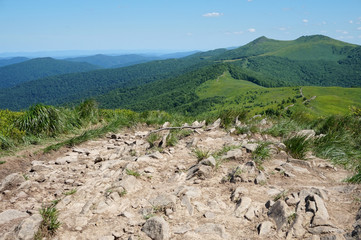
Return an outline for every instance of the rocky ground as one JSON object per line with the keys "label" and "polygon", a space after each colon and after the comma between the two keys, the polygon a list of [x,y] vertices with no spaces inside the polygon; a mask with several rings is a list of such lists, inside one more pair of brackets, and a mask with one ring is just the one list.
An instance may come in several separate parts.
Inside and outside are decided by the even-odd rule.
{"label": "rocky ground", "polygon": [[[1,180],[0,191],[0,239],[32,239],[42,220],[39,209],[52,202],[58,208],[61,225],[56,234],[48,239],[94,239],[98,240],[133,239],[265,239],[360,239],[361,233],[360,186],[348,184],[342,181],[351,174],[341,168],[332,166],[328,161],[309,155],[307,161],[294,159],[286,154],[284,145],[281,140],[267,135],[255,134],[233,135],[221,128],[215,122],[215,126],[192,129],[190,135],[178,141],[176,146],[150,149],[146,137],[152,129],[143,125],[114,134],[109,134],[106,138],[87,142],[78,147],[65,149],[53,154],[38,156],[28,169],[8,175]],[[271,142],[270,149],[271,157],[258,168],[252,158],[252,153],[260,142]],[[211,157],[198,161],[194,149],[219,153],[216,158]],[[170,131],[160,131],[159,134],[165,135]]]}

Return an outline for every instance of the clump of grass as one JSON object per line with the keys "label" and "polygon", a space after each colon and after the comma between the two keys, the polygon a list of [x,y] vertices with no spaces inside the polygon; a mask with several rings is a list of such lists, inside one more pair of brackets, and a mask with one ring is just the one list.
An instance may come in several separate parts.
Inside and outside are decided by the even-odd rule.
{"label": "clump of grass", "polygon": [[150,148],[154,147],[156,142],[159,140],[160,140],[161,136],[159,134],[155,133],[151,133],[147,138],[147,142],[150,144]]}
{"label": "clump of grass", "polygon": [[137,178],[140,177],[140,173],[139,172],[128,169],[126,169],[126,173],[127,175],[131,175]]}
{"label": "clump of grass", "polygon": [[246,119],[247,115],[247,111],[242,108],[233,108],[231,109],[222,109],[218,111],[217,116],[217,117],[221,119],[221,126],[227,129],[228,128],[233,124],[234,124],[237,117],[238,117],[239,120],[243,120]]}
{"label": "clump of grass", "polygon": [[123,191],[118,194],[122,197],[126,195],[127,193],[128,192],[124,189]]}
{"label": "clump of grass", "polygon": [[5,164],[7,162],[5,161],[0,161],[0,165]]}
{"label": "clump of grass", "polygon": [[270,152],[268,146],[271,144],[268,142],[263,142],[257,146],[256,150],[252,152],[252,158],[256,164],[259,169],[263,169],[262,165],[264,161],[270,157]]}
{"label": "clump of grass", "polygon": [[176,146],[176,145],[178,142],[178,137],[175,135],[177,134],[171,133],[167,136],[166,142],[166,146]]}
{"label": "clump of grass", "polygon": [[72,189],[72,190],[62,193],[67,196],[75,194],[77,191],[76,189]]}
{"label": "clump of grass", "polygon": [[302,136],[296,135],[285,140],[284,143],[286,145],[286,149],[289,154],[293,157],[297,159],[304,159],[307,151],[310,149],[311,143],[311,139],[308,139],[308,136]]}
{"label": "clump of grass", "polygon": [[273,201],[275,201],[275,202],[279,200],[280,199],[285,199],[287,195],[287,191],[283,191],[281,192],[275,196],[274,197]]}
{"label": "clump of grass", "polygon": [[60,111],[54,107],[41,104],[37,104],[30,107],[23,115],[19,117],[15,124],[19,130],[24,131],[28,134],[31,134],[37,136],[43,134],[47,136],[54,136],[61,132],[64,126],[62,121],[62,117]]}
{"label": "clump of grass", "polygon": [[197,149],[194,150],[193,152],[194,152],[196,156],[198,161],[200,161],[209,157],[210,156],[210,152],[209,150],[205,150],[197,148]]}
{"label": "clump of grass", "polygon": [[287,119],[283,119],[285,120],[280,120],[276,123],[270,128],[265,131],[265,133],[269,134],[275,137],[281,136],[282,137],[286,136],[287,135],[291,132],[297,131],[301,129],[300,128],[299,123],[298,123],[293,120]]}
{"label": "clump of grass", "polygon": [[249,126],[243,126],[241,127],[237,126],[235,127],[236,131],[234,133],[237,135],[243,134],[247,134],[251,131],[250,130]]}
{"label": "clump of grass", "polygon": [[289,224],[293,223],[296,219],[297,215],[297,213],[293,213],[287,217],[288,224]]}
{"label": "clump of grass", "polygon": [[88,99],[79,104],[76,109],[78,113],[80,119],[84,122],[89,123],[87,122],[96,123],[99,119],[99,113],[98,106],[97,102],[93,99]]}
{"label": "clump of grass", "polygon": [[51,237],[54,236],[61,224],[58,220],[58,217],[59,213],[54,204],[52,204],[48,206],[43,206],[39,211],[41,215],[43,220],[42,221],[38,231],[37,232],[34,237],[35,240],[38,240]]}
{"label": "clump of grass", "polygon": [[8,138],[4,136],[3,137],[0,133],[0,149],[5,150],[6,150],[10,149],[13,145],[12,141]]}

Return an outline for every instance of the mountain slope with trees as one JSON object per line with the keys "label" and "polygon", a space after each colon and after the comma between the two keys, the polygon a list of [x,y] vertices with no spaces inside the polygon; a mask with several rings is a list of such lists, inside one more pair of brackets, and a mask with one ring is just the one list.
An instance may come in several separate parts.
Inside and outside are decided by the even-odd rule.
{"label": "mountain slope with trees", "polygon": [[[127,107],[137,110],[145,110],[147,105],[153,109],[182,109],[181,104],[202,104],[206,106],[215,101],[220,101],[220,97],[214,96],[210,99],[198,99],[195,90],[203,82],[215,79],[228,70],[233,79],[245,80],[266,87],[299,86],[333,86],[350,87],[361,86],[361,73],[360,46],[354,45],[339,41],[320,35],[301,37],[292,41],[280,41],[261,37],[246,45],[232,50],[220,49],[198,53],[179,59],[159,60],[133,66],[116,69],[108,69],[82,73],[53,76],[22,84],[6,91],[0,91],[0,108],[23,109],[34,103],[40,102],[57,105],[78,102],[86,98],[92,97],[97,99],[101,106],[109,108]],[[15,97],[16,101],[11,101],[9,96]]]}
{"label": "mountain slope with trees", "polygon": [[33,59],[19,63],[6,66],[0,68],[0,88],[7,88],[15,86],[19,84],[42,78],[49,76],[59,75],[60,74],[80,72],[85,72],[97,69],[99,67],[86,63],[80,63],[70,62],[62,60],[58,60],[51,58],[37,58]]}

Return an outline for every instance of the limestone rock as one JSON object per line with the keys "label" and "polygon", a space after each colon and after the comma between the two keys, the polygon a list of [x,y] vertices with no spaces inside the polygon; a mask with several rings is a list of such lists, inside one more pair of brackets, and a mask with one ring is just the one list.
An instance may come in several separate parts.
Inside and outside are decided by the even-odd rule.
{"label": "limestone rock", "polygon": [[177,200],[176,196],[168,194],[160,194],[155,198],[151,200],[150,201],[150,202],[153,207],[158,209],[162,211],[165,211],[165,209],[171,209],[172,211],[176,211],[176,200]]}
{"label": "limestone rock", "polygon": [[223,225],[211,223],[205,223],[207,224],[202,225],[196,229],[195,230],[196,233],[205,234],[215,234],[224,239],[227,239],[228,237],[227,232],[226,234],[225,228]]}
{"label": "limestone rock", "polygon": [[268,216],[274,220],[276,224],[277,228],[277,230],[279,230],[288,222],[288,218],[291,214],[286,203],[282,200],[277,200],[274,205],[270,208],[268,212]]}
{"label": "limestone rock", "polygon": [[222,159],[225,160],[241,160],[242,158],[243,153],[241,149],[235,149],[228,151],[223,157],[222,155]]}
{"label": "limestone rock", "polygon": [[252,202],[252,200],[248,197],[242,197],[238,203],[237,204],[235,212],[235,216],[239,218],[243,217],[245,212],[246,212],[246,211],[250,206]]}
{"label": "limestone rock", "polygon": [[143,224],[142,231],[145,233],[152,239],[155,240],[168,240],[170,237],[170,231],[168,223],[161,217],[153,217],[149,219],[148,219],[144,225]]}
{"label": "limestone rock", "polygon": [[272,229],[273,223],[269,221],[266,221],[262,222],[262,223],[258,225],[257,230],[258,230],[258,234],[261,236],[268,236],[270,233]]}
{"label": "limestone rock", "polygon": [[208,158],[201,161],[200,160],[200,164],[202,164],[208,166],[212,166],[212,167],[216,166],[216,161],[213,156],[212,156],[208,157]]}
{"label": "limestone rock", "polygon": [[238,187],[232,192],[231,196],[231,200],[234,202],[238,202],[240,200],[241,196],[244,196],[248,194],[249,192],[247,188],[242,187]]}
{"label": "limestone rock", "polygon": [[42,217],[40,214],[36,214],[24,220],[23,220],[20,225],[15,229],[17,237],[21,240],[32,240],[35,234],[38,230],[42,221]]}
{"label": "limestone rock", "polygon": [[28,214],[14,209],[9,209],[7,210],[6,210],[1,213],[0,214],[0,225],[5,224],[15,219],[27,217],[29,216]]}
{"label": "limestone rock", "polygon": [[141,184],[137,179],[137,178],[131,175],[128,175],[124,177],[119,184],[119,185],[125,189],[127,193],[133,193],[138,191],[142,189],[142,185]]}
{"label": "limestone rock", "polygon": [[6,190],[10,190],[21,185],[24,181],[25,183],[25,179],[21,173],[15,173],[8,175],[1,183],[0,188],[0,192],[2,192]]}

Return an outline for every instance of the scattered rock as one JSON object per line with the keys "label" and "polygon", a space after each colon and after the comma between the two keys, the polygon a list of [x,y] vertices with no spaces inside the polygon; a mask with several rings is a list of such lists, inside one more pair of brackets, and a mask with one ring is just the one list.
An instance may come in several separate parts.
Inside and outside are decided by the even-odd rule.
{"label": "scattered rock", "polygon": [[258,234],[261,236],[269,236],[273,226],[273,223],[269,221],[266,221],[262,222],[262,223],[258,225],[257,230],[258,230]]}
{"label": "scattered rock", "polygon": [[287,204],[282,200],[277,200],[274,205],[271,207],[270,208],[268,212],[268,216],[274,220],[276,224],[277,228],[277,230],[279,230],[285,225],[288,223],[288,217],[292,214],[289,210]]}
{"label": "scattered rock", "polygon": [[32,216],[23,220],[20,224],[15,230],[17,237],[22,240],[32,240],[35,234],[38,230],[42,221],[42,217],[40,214],[36,214]]}
{"label": "scattered rock", "polygon": [[195,230],[196,233],[207,234],[215,234],[224,239],[227,239],[228,237],[227,232],[226,234],[225,228],[223,225],[211,223],[207,223],[202,225],[196,229]]}
{"label": "scattered rock", "polygon": [[7,210],[6,210],[1,213],[0,214],[0,225],[8,223],[15,219],[24,218],[29,216],[28,214],[14,209],[9,209]]}
{"label": "scattered rock", "polygon": [[25,180],[24,176],[20,173],[15,173],[8,175],[1,183],[0,188],[0,192],[2,192],[6,190],[10,190],[17,187],[21,185]]}
{"label": "scattered rock", "polygon": [[161,217],[153,217],[149,219],[148,219],[144,225],[141,230],[147,234],[151,239],[156,240],[168,240],[170,237],[170,231],[168,223]]}
{"label": "scattered rock", "polygon": [[248,197],[242,197],[238,203],[237,204],[235,212],[235,216],[239,218],[244,217],[244,215],[245,211],[249,208],[252,202],[252,200]]}

